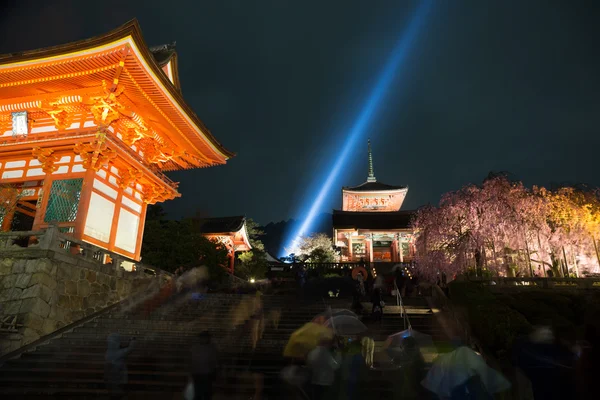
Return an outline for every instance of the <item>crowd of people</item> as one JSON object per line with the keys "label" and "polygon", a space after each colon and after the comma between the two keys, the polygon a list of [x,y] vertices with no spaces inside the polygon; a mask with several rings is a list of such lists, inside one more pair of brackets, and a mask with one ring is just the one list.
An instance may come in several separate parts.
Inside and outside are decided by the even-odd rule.
{"label": "crowd of people", "polygon": [[[281,382],[291,394],[286,398],[325,399],[360,399],[369,397],[367,373],[374,366],[374,341],[363,333],[356,335],[340,335],[332,328],[332,334],[322,334],[310,350],[296,357],[289,357],[289,364],[280,373]],[[593,379],[596,372],[597,347],[584,344],[597,343],[598,333],[591,328],[585,331],[586,341],[569,344],[558,339],[550,327],[538,327],[531,335],[515,340],[511,361],[518,375],[513,380],[519,388],[528,386],[532,399],[561,398],[573,395],[583,399],[593,395]],[[400,366],[392,377],[394,396],[400,399],[436,398],[432,393],[432,387],[426,385],[425,364],[419,344],[411,335],[402,339],[399,352],[389,356],[393,365]],[[419,291],[418,280],[396,268],[391,285],[382,277],[372,279],[361,272],[355,274],[352,306],[358,315],[363,315],[363,301],[370,300],[372,307],[369,311],[372,322],[382,321],[385,295],[390,293],[390,285],[404,298]],[[201,331],[191,345],[189,355],[189,381],[184,391],[185,399],[211,399],[220,361],[216,347],[207,331]],[[267,326],[271,321],[277,329],[280,315],[274,310],[265,310],[261,293],[257,290],[254,295],[244,296],[232,311],[231,334],[239,339],[248,338],[254,352]],[[124,340],[117,332],[108,335],[105,359],[105,381],[112,399],[123,398],[127,383],[127,357],[136,347],[137,339]],[[147,316],[159,305],[171,302],[192,292],[196,294],[205,291],[205,274],[200,270],[191,274],[185,271],[156,290],[142,306],[143,314]],[[440,398],[457,399],[491,399],[489,376],[475,374]],[[254,385],[254,399],[263,397],[263,373],[248,366],[246,370]],[[466,355],[475,364],[481,363],[481,356],[459,344],[455,344],[453,353]],[[332,317],[330,308],[318,323],[327,326],[324,321]],[[497,379],[497,389],[506,388],[507,383],[501,377]],[[443,288],[447,287],[446,277],[441,275],[437,284]],[[449,355],[448,359],[463,357]]]}

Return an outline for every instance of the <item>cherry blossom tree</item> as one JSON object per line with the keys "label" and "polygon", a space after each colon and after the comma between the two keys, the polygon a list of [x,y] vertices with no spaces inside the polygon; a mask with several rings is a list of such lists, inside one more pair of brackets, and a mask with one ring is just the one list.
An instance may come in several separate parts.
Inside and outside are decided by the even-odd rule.
{"label": "cherry blossom tree", "polygon": [[547,270],[552,270],[555,276],[580,275],[584,273],[598,272],[600,257],[597,250],[600,231],[600,204],[598,192],[588,192],[566,187],[552,191],[536,187],[529,191],[521,182],[512,182],[503,176],[494,176],[487,179],[480,185],[468,185],[455,192],[444,194],[438,207],[427,206],[418,211],[414,224],[417,235],[417,260],[423,267],[423,273],[433,280],[440,271],[451,277],[464,272],[480,276],[487,275],[517,276],[545,275]]}

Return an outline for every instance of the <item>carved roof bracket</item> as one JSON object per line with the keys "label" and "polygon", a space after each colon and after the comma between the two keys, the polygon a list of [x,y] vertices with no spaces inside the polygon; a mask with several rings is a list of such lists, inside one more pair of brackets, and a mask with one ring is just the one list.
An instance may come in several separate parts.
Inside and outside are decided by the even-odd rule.
{"label": "carved roof bracket", "polygon": [[42,164],[42,168],[43,172],[47,174],[51,174],[59,168],[54,164],[59,160],[57,156],[53,154],[55,151],[49,148],[44,148],[36,147],[32,149],[32,156],[36,159]]}

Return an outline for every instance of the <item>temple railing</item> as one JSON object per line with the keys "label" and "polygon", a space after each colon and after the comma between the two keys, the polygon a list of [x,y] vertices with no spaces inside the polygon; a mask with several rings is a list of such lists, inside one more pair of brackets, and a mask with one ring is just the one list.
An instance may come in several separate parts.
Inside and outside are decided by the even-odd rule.
{"label": "temple railing", "polygon": [[313,271],[320,275],[327,274],[338,274],[342,275],[346,272],[358,267],[363,267],[371,274],[375,273],[381,275],[391,275],[397,266],[406,267],[411,267],[412,263],[402,262],[343,262],[321,263],[304,263],[298,262],[296,263],[274,263],[270,264],[270,271],[277,273],[280,275],[288,275],[296,271],[300,268],[303,268],[307,271]]}
{"label": "temple railing", "polygon": [[559,289],[600,289],[600,278],[515,278],[508,277],[504,278],[469,278],[469,281],[478,283],[489,287],[493,289]]}
{"label": "temple railing", "polygon": [[50,251],[67,256],[75,257],[85,261],[90,262],[119,270],[119,267],[122,267],[124,262],[129,262],[136,265],[136,269],[131,273],[143,273],[156,275],[163,274],[170,274],[156,268],[140,264],[129,258],[101,248],[89,243],[76,239],[67,233],[62,233],[61,228],[55,225],[50,225],[47,229],[39,231],[20,231],[0,232],[0,256],[5,255],[23,255],[37,251],[45,252]]}

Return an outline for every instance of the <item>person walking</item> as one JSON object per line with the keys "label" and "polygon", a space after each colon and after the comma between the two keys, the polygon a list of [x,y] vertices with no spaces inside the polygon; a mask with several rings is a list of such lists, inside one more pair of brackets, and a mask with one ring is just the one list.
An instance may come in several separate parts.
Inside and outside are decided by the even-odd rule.
{"label": "person walking", "polygon": [[190,368],[192,380],[194,387],[194,400],[210,400],[212,397],[212,385],[217,373],[218,363],[218,353],[216,347],[211,341],[211,336],[209,332],[205,331],[199,334],[196,343],[192,345],[191,352],[191,368]]}
{"label": "person walking", "polygon": [[366,376],[367,370],[366,360],[364,355],[362,342],[357,339],[350,341],[345,349],[345,353],[343,356],[341,367],[341,376],[340,395],[338,398],[346,400],[351,400],[364,398],[361,395],[361,383]]}
{"label": "person walking", "polygon": [[311,383],[313,400],[321,400],[326,398],[326,395],[335,381],[335,372],[339,369],[341,360],[339,354],[332,354],[332,338],[324,337],[319,340],[319,346],[309,352],[307,359],[307,364],[310,368],[312,372]]}
{"label": "person walking", "polygon": [[108,390],[111,399],[121,399],[125,394],[125,387],[128,381],[128,373],[125,359],[130,352],[135,348],[136,342],[134,337],[126,347],[121,348],[121,338],[119,333],[111,333],[107,339],[107,350],[105,354],[105,373],[104,377],[106,386]]}
{"label": "person walking", "polygon": [[379,288],[374,288],[372,294],[371,298],[372,304],[372,319],[375,321],[380,321],[382,317],[383,311],[383,306],[384,306],[382,298],[381,289]]}

